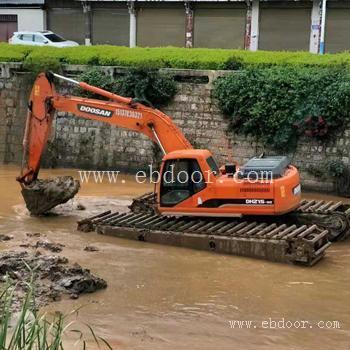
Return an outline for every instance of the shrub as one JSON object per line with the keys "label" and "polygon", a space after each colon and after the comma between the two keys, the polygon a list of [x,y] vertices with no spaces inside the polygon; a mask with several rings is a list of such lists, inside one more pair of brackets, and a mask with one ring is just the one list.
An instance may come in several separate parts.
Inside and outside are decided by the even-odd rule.
{"label": "shrub", "polygon": [[167,105],[176,93],[176,85],[172,76],[164,73],[159,73],[158,69],[142,68],[134,68],[128,70],[125,76],[120,78],[117,83],[117,90],[120,95],[133,97],[137,101],[158,107]]}
{"label": "shrub", "polygon": [[308,166],[307,171],[314,176],[322,180],[330,179],[333,181],[335,190],[338,195],[348,197],[350,196],[350,170],[342,160],[338,159],[329,160],[317,165],[312,165],[312,164]]}
{"label": "shrub", "polygon": [[55,58],[51,57],[47,57],[47,58],[41,60],[27,59],[23,64],[23,68],[30,72],[32,79],[35,79],[39,73],[44,72],[52,71],[57,73],[61,72],[62,68],[62,66],[60,62]]}
{"label": "shrub", "polygon": [[[176,92],[176,85],[172,76],[164,73],[160,73],[157,69],[146,67],[140,68],[131,68],[126,71],[126,74],[116,79],[115,80],[108,76],[99,68],[91,68],[79,76],[80,80],[92,85],[96,86],[123,96],[134,98],[136,101],[150,105],[158,106],[163,106],[170,102]],[[80,90],[79,93],[83,96],[98,98],[102,97]]]}
{"label": "shrub", "polygon": [[[115,81],[98,67],[93,67],[80,74],[78,78],[79,81],[82,81],[94,86],[101,88],[114,93],[116,92],[116,86]],[[105,99],[101,96],[84,90],[78,87],[74,93],[84,97],[96,98],[99,99]]]}
{"label": "shrub", "polygon": [[324,179],[330,178],[335,179],[342,177],[345,173],[347,169],[347,166],[341,160],[337,159],[333,160],[331,160],[325,161],[320,164],[316,165],[310,165],[307,169],[308,172],[316,177],[318,177]]}
{"label": "shrub", "polygon": [[345,164],[340,160],[330,160],[325,163],[325,167],[330,177],[334,178],[338,178],[344,175],[345,172],[347,168]]}
{"label": "shrub", "polygon": [[265,144],[277,149],[295,148],[299,135],[318,138],[325,138],[349,121],[350,105],[350,75],[347,69],[279,67],[272,68],[250,69],[216,79],[214,85],[214,93],[224,114],[230,119],[232,129],[238,132],[254,136]]}

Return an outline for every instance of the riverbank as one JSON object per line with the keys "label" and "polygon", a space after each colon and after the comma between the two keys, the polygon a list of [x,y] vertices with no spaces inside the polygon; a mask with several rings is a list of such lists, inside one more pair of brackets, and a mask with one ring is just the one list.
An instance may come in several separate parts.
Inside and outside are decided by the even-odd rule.
{"label": "riverbank", "polygon": [[[104,337],[118,349],[167,350],[183,349],[226,350],[242,347],[248,350],[288,350],[292,348],[310,350],[316,347],[326,350],[336,347],[341,350],[347,350],[350,338],[350,292],[347,287],[350,282],[350,241],[340,242],[328,249],[326,258],[313,268],[304,268],[233,256],[226,256],[191,250],[143,243],[76,231],[76,223],[79,219],[108,209],[123,210],[133,197],[153,189],[147,185],[137,185],[126,175],[124,184],[83,184],[77,200],[59,209],[61,215],[38,218],[28,216],[20,194],[19,186],[14,180],[19,168],[11,166],[0,166],[0,234],[14,235],[12,240],[0,243],[0,250],[17,250],[19,242],[27,239],[26,233],[41,232],[48,240],[66,245],[61,254],[87,268],[93,273],[107,281],[109,287],[95,293],[81,296],[77,301],[65,298],[48,306],[46,310],[67,312],[83,304],[79,317],[91,325],[96,333]],[[309,320],[314,327],[306,329],[284,329],[262,328],[262,321],[276,320]],[[77,175],[77,170],[58,169],[51,171],[43,170],[42,176]],[[252,328],[232,329],[229,320],[252,320]],[[317,328],[317,322],[339,320],[341,329]],[[326,195],[306,194],[310,198],[335,199]],[[86,211],[74,210],[77,202],[86,206]],[[88,244],[99,249],[94,252],[83,251]]]}

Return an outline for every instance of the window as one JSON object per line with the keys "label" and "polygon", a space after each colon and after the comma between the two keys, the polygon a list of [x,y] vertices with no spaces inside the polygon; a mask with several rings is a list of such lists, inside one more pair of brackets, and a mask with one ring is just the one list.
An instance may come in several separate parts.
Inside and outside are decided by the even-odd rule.
{"label": "window", "polygon": [[193,188],[193,192],[196,193],[204,189],[206,186],[205,180],[202,173],[199,165],[197,161],[196,160],[192,160],[191,163],[192,170],[191,179]]}
{"label": "window", "polygon": [[0,22],[17,22],[17,15],[8,15],[0,14]]}
{"label": "window", "polygon": [[45,38],[43,36],[39,35],[34,35],[34,42],[39,43],[43,43],[45,42]]}
{"label": "window", "polygon": [[20,38],[21,40],[29,42],[30,40],[30,42],[34,41],[34,38],[32,37],[35,37],[31,34],[22,34]]}
{"label": "window", "polygon": [[163,172],[161,181],[161,206],[171,207],[189,198],[194,194],[204,189],[206,185],[204,178],[197,160],[193,159],[177,159],[166,161]]}
{"label": "window", "polygon": [[207,162],[211,170],[216,177],[220,172],[219,168],[216,163],[212,156],[211,156],[207,158]]}
{"label": "window", "polygon": [[52,42],[62,42],[66,41],[66,40],[56,34],[52,33],[53,34],[45,34],[44,36],[49,40]]}

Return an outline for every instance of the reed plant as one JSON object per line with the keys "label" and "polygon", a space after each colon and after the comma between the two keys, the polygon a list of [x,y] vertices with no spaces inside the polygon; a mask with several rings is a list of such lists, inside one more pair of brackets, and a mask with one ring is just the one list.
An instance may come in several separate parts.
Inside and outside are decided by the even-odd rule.
{"label": "reed plant", "polygon": [[74,343],[74,348],[86,349],[88,344],[81,326],[84,326],[92,339],[93,343],[99,348],[112,349],[109,343],[104,339],[96,335],[91,326],[83,323],[79,324],[77,317],[79,309],[71,311],[67,314],[63,314],[59,312],[52,314],[38,311],[35,298],[34,278],[32,278],[26,285],[26,292],[18,303],[18,294],[16,294],[16,285],[8,280],[3,285],[1,289],[0,300],[0,350],[61,350],[66,349],[64,339],[69,340],[69,349],[72,349],[72,343]]}

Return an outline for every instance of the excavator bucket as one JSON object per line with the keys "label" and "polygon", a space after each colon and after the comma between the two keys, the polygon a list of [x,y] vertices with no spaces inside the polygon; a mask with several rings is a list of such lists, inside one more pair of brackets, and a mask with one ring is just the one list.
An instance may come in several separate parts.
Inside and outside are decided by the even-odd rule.
{"label": "excavator bucket", "polygon": [[26,185],[22,188],[22,195],[25,201],[27,208],[31,214],[36,216],[44,214],[58,205],[65,203],[72,198],[73,198],[80,188],[79,181],[75,180],[70,176],[63,176],[61,177],[57,177],[50,179],[37,179],[30,184]]}
{"label": "excavator bucket", "polygon": [[49,210],[58,205],[66,202],[73,197],[78,192],[80,185],[78,181],[68,176],[45,180],[39,180],[38,176],[41,158],[46,146],[51,131],[52,121],[54,117],[54,110],[52,107],[52,99],[55,95],[55,91],[49,74],[41,73],[37,78],[34,84],[29,98],[28,109],[25,131],[23,142],[23,150],[21,174],[17,179],[20,183],[22,188],[22,193],[27,207],[32,215],[38,215],[46,213]]}

